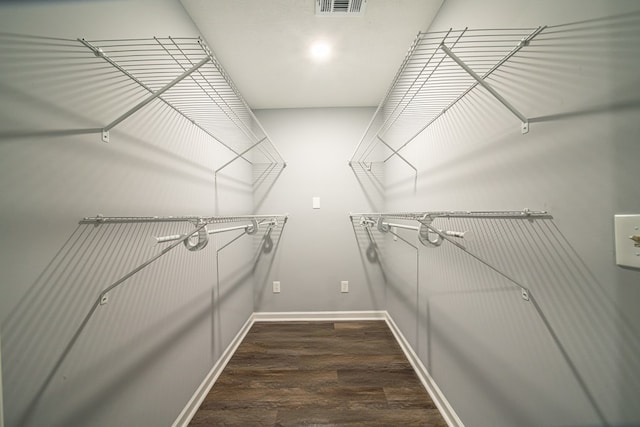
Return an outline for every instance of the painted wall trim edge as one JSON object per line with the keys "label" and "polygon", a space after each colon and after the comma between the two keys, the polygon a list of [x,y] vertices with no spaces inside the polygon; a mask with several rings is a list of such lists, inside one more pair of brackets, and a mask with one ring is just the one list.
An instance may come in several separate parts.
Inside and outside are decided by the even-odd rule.
{"label": "painted wall trim edge", "polygon": [[199,407],[213,386],[240,344],[255,322],[304,321],[333,321],[382,320],[386,322],[424,387],[440,411],[449,427],[465,427],[450,404],[387,311],[323,311],[321,312],[254,312],[239,331],[193,395],[172,425],[172,427],[187,427]]}

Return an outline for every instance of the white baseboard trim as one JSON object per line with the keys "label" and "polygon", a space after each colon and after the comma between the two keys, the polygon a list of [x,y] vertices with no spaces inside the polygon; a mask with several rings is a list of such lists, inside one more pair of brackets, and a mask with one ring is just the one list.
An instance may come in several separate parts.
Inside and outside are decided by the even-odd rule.
{"label": "white baseboard trim", "polygon": [[386,322],[424,387],[429,394],[450,427],[465,427],[427,370],[387,311],[323,311],[321,312],[256,312],[251,315],[231,342],[220,358],[212,368],[206,377],[175,421],[171,427],[187,427],[192,418],[248,332],[255,322],[309,321],[333,321],[382,320]]}
{"label": "white baseboard trim", "polygon": [[253,314],[255,322],[302,321],[335,321],[378,320],[385,320],[387,316],[386,311],[321,311],[317,312],[257,312]]}
{"label": "white baseboard trim", "polygon": [[463,427],[465,426],[433,379],[424,365],[391,317],[387,311],[386,320],[388,325],[424,387],[429,394],[447,423],[451,427]]}
{"label": "white baseboard trim", "polygon": [[172,427],[187,427],[191,420],[220,375],[254,323],[253,315],[251,315],[236,335],[200,385],[172,425]]}

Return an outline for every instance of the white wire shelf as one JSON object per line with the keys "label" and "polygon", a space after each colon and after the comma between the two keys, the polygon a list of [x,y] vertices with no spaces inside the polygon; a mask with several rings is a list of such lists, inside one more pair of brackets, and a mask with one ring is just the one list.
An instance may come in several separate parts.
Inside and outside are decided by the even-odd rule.
{"label": "white wire shelf", "polygon": [[[524,209],[520,211],[435,211],[413,212],[377,213],[350,213],[351,223],[358,222],[360,226],[368,229],[375,228],[381,232],[386,233],[399,228],[417,232],[419,242],[426,246],[439,247],[445,240],[463,249],[465,247],[450,238],[467,239],[471,237],[470,231],[443,230],[435,227],[432,223],[439,218],[499,219],[524,219],[529,220],[554,218],[547,212]],[[390,220],[416,221],[418,225],[390,222]]]}
{"label": "white wire shelf", "polygon": [[253,150],[253,157],[260,157],[260,163],[274,163],[286,165],[285,161],[213,53],[201,38],[154,38],[145,39],[97,40],[77,39],[81,44],[135,82],[149,93],[147,97],[105,125],[101,132],[103,141],[108,142],[110,138],[109,131],[150,103],[158,100],[166,104],[212,138],[234,153],[234,158],[216,170],[218,172],[237,159],[243,159],[252,163],[248,153]]}
{"label": "white wire shelf", "polygon": [[169,222],[187,222],[199,224],[206,224],[229,223],[256,220],[270,220],[275,219],[286,220],[289,214],[260,214],[258,215],[245,215],[223,216],[146,216],[139,217],[123,216],[108,216],[98,215],[94,217],[86,217],[79,221],[80,224],[136,223]]}
{"label": "white wire shelf", "polygon": [[[364,164],[374,161],[386,161],[396,155],[414,169],[413,165],[399,153],[421,133],[468,93],[478,86],[482,86],[520,121],[522,133],[528,132],[528,118],[492,87],[486,80],[490,75],[545,29],[545,27],[532,28],[494,29],[466,29],[441,32],[419,33],[409,50],[386,95],[379,105],[364,134],[355,149],[350,161]],[[377,149],[381,144],[385,147],[386,155],[381,158]]]}

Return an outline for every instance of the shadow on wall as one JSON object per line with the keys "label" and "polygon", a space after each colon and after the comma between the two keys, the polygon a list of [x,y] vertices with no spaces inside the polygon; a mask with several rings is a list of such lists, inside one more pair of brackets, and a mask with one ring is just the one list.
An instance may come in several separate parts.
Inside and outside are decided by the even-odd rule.
{"label": "shadow on wall", "polygon": [[354,162],[356,161],[348,163],[351,169],[362,190],[368,201],[370,206],[375,210],[382,210],[384,205],[384,165],[379,162]]}
{"label": "shadow on wall", "polygon": [[[162,358],[174,351],[176,347],[193,344],[185,340],[193,330],[205,324],[211,315],[209,292],[205,292],[166,314],[151,326],[139,331],[127,342],[102,354],[88,366],[83,366],[82,369],[75,368],[76,372],[65,371],[64,383],[45,395],[38,405],[29,405],[28,411],[35,410],[35,413],[28,412],[23,419],[25,423],[32,421],[37,425],[42,414],[46,414],[46,422],[48,426],[63,427],[74,425],[90,425],[93,418],[102,410],[109,410],[109,401],[135,383],[136,379],[149,374]],[[78,352],[87,351],[79,346]],[[125,360],[122,355],[129,355]]]}
{"label": "shadow on wall", "polygon": [[[76,417],[90,409],[94,412],[109,391],[131,378],[133,372],[162,358],[165,351],[175,350],[177,342],[211,315],[213,297],[217,306],[235,290],[233,285],[220,295],[218,282],[216,294],[210,295],[216,264],[206,259],[212,255],[209,248],[193,252],[182,247],[185,238],[169,243],[156,244],[155,237],[183,235],[194,230],[189,223],[155,222],[151,223],[81,224],[59,250],[2,325],[5,404],[8,425],[31,425],[47,418],[53,425],[58,418]],[[245,277],[251,277],[251,264],[243,268]],[[70,406],[60,405],[59,397],[64,395]],[[78,393],[82,389],[82,397],[69,392],[70,387]],[[224,247],[243,236],[246,231],[228,243]],[[206,350],[209,342],[201,344]]]}
{"label": "shadow on wall", "polygon": [[254,162],[253,167],[253,184],[254,212],[260,212],[262,205],[273,187],[283,172],[287,164],[277,163],[258,163]]}
{"label": "shadow on wall", "polygon": [[254,310],[262,305],[265,294],[269,288],[268,282],[275,258],[285,229],[286,220],[282,223],[275,227],[268,229],[262,237],[254,240],[256,247],[255,255],[252,264],[251,272],[254,278],[255,289],[254,290]]}
{"label": "shadow on wall", "polygon": [[[216,263],[218,267],[216,277],[216,283],[213,296],[215,302],[213,319],[214,323],[214,329],[219,337],[221,337],[224,326],[220,308],[224,302],[228,298],[246,282],[252,280],[255,285],[252,289],[253,307],[256,307],[256,299],[260,300],[263,294],[268,276],[282,237],[286,223],[286,218],[281,222],[267,226],[264,232],[256,234],[252,239],[254,253],[252,258],[232,271],[224,271],[224,277],[220,276],[223,264],[220,259],[225,249],[247,234],[246,232],[239,234],[220,246],[216,250]],[[225,290],[221,292],[223,285]]]}
{"label": "shadow on wall", "polygon": [[[573,378],[574,383],[566,386],[569,393],[579,393],[593,411],[600,425],[617,425],[620,407],[623,411],[622,418],[640,420],[634,401],[640,392],[640,329],[625,317],[552,219],[521,220],[517,219],[498,219],[438,218],[432,224],[439,229],[472,231],[473,240],[459,239],[460,247],[446,241],[438,248],[421,247],[414,232],[402,230],[403,241],[392,242],[386,237],[388,254],[377,253],[376,258],[366,256],[370,241],[383,239],[378,230],[356,232],[362,256],[369,266],[384,269],[388,290],[394,294],[402,306],[401,310],[415,313],[415,324],[408,327],[423,336],[424,345],[420,347],[418,335],[412,344],[425,362],[435,379],[451,373],[432,371],[432,340],[434,336],[440,344],[447,343],[452,355],[468,354],[458,362],[469,378],[482,378],[482,386],[495,391],[491,396],[502,396],[513,405],[505,409],[519,414],[535,412],[535,408],[526,408],[527,402],[513,400],[497,385],[507,377],[516,382],[512,387],[531,389],[542,398],[547,394],[535,378],[523,378],[521,371],[495,378],[482,373],[482,355],[490,355],[498,364],[504,352],[488,347],[490,330],[482,340],[467,335],[475,326],[493,322],[492,317],[505,310],[509,316],[503,320],[512,325],[497,342],[522,348],[519,366],[538,366],[541,353],[550,355],[542,365],[546,371]],[[465,316],[456,318],[437,306],[444,301],[458,305],[470,305]],[[409,257],[415,256],[412,248],[418,248],[419,262],[383,261],[402,253]],[[397,268],[410,265],[416,268],[415,275]],[[500,366],[504,373],[511,364],[508,358]],[[409,250],[391,249],[390,245],[409,246]],[[519,296],[522,289],[528,290],[527,301]],[[528,354],[532,341],[537,352]],[[536,324],[526,325],[527,317]],[[458,331],[449,338],[452,327]],[[354,223],[354,230],[365,228]]]}
{"label": "shadow on wall", "polygon": [[376,307],[384,307],[384,304],[376,300],[378,293],[375,289],[377,288],[376,284],[381,283],[388,283],[387,272],[383,263],[384,257],[384,241],[378,241],[369,228],[359,226],[359,218],[351,217],[351,223],[358,246],[361,261],[366,280],[367,285],[372,296]]}

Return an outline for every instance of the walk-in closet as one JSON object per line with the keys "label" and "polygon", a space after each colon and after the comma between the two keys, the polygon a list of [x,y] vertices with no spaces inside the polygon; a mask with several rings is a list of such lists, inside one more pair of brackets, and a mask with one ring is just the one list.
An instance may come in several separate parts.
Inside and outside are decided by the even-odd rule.
{"label": "walk-in closet", "polygon": [[640,107],[640,3],[632,0],[54,0],[1,2],[0,11],[0,427],[213,426],[416,426],[485,427],[640,426]]}

